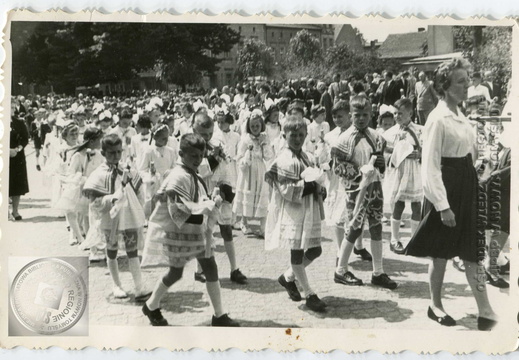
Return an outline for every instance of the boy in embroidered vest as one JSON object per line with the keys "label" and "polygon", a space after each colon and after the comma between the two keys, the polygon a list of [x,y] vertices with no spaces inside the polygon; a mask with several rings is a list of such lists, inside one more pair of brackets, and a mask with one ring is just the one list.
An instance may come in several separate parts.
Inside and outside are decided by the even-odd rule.
{"label": "boy in embroidered vest", "polygon": [[423,197],[423,188],[421,178],[421,166],[420,162],[421,154],[421,135],[423,126],[416,124],[411,121],[411,117],[413,112],[413,105],[410,99],[405,98],[395,102],[397,124],[386,131],[383,135],[387,143],[387,147],[386,152],[391,152],[390,165],[395,168],[386,179],[389,183],[390,204],[392,209],[390,250],[398,254],[403,254],[405,250],[400,240],[400,227],[402,214],[405,208],[405,202],[410,201],[412,213],[410,222],[411,228],[411,238],[414,233],[421,219],[421,201]]}
{"label": "boy in embroidered vest", "polygon": [[[347,203],[349,223],[345,227],[347,241],[342,241],[338,265],[334,277],[334,282],[346,285],[363,285],[362,281],[354,276],[348,269],[348,261],[357,238],[361,234],[363,225],[367,216],[371,238],[371,248],[373,259],[373,267],[372,284],[381,286],[390,289],[396,288],[397,284],[384,273],[382,263],[382,226],[381,221],[383,214],[383,195],[379,175],[385,171],[385,164],[383,153],[385,142],[382,136],[368,126],[371,119],[371,104],[367,97],[361,95],[353,97],[350,103],[350,112],[353,126],[340,135],[338,140],[332,148],[332,154],[335,164],[335,173],[342,177],[347,195]],[[369,184],[365,193],[359,188],[362,177],[360,170],[364,165],[369,165],[372,155],[376,155],[374,175],[373,181]],[[358,211],[354,213],[359,193],[364,195],[359,201]]]}
{"label": "boy in embroidered vest", "polygon": [[142,245],[143,210],[138,201],[131,206],[127,206],[121,209],[118,214],[114,217],[114,207],[123,196],[123,188],[131,187],[136,194],[140,195],[142,180],[136,171],[127,169],[123,171],[119,164],[122,153],[122,139],[115,134],[109,134],[102,139],[101,146],[101,153],[106,161],[90,174],[84,185],[83,192],[90,200],[90,214],[95,219],[99,219],[96,226],[101,230],[106,241],[107,264],[113,281],[113,294],[115,298],[124,298],[128,296],[121,285],[117,260],[117,254],[120,242],[124,242],[124,247],[128,256],[129,268],[135,284],[135,299],[140,302],[147,299],[152,292],[143,291],[140,265],[138,254],[139,245]]}
{"label": "boy in embroidered vest", "polygon": [[[210,193],[216,187],[220,189],[220,193],[224,201],[219,210],[219,215],[218,222],[221,235],[224,241],[224,245],[230,264],[231,271],[230,276],[231,281],[241,284],[247,284],[247,277],[242,273],[238,267],[233,239],[232,227],[233,223],[232,204],[235,194],[232,187],[232,180],[227,176],[232,173],[226,170],[229,166],[227,156],[223,150],[224,145],[215,139],[213,139],[214,126],[214,122],[204,111],[199,111],[194,115],[193,128],[193,133],[198,134],[206,141],[206,149],[205,158],[199,170],[201,176],[206,183]],[[195,275],[195,279],[203,282],[204,280],[199,271]]]}
{"label": "boy in embroidered vest", "polygon": [[307,154],[302,150],[307,133],[307,127],[305,121],[300,116],[289,115],[284,124],[284,132],[288,147],[281,151],[265,175],[265,179],[272,189],[267,218],[265,244],[266,249],[285,248],[290,249],[290,268],[278,278],[280,285],[284,287],[293,301],[301,301],[302,297],[296,285],[295,280],[299,282],[303,289],[307,307],[317,312],[325,312],[326,304],[320,300],[310,286],[305,268],[321,255],[321,221],[323,212],[321,198],[321,187],[315,181],[305,182],[302,176],[303,170],[314,165]]}
{"label": "boy in embroidered vest", "polygon": [[218,208],[222,203],[222,198],[213,193],[214,202],[208,198],[207,186],[203,180],[197,173],[197,169],[204,157],[205,150],[205,142],[202,137],[196,134],[186,134],[181,137],[178,165],[170,173],[162,185],[158,195],[159,199],[158,205],[150,217],[146,245],[143,256],[143,265],[151,265],[164,264],[169,266],[169,271],[163,278],[158,281],[150,298],[143,306],[142,311],[149,319],[153,326],[165,326],[169,324],[162,315],[159,307],[161,298],[165,295],[169,287],[181,279],[184,267],[188,261],[196,258],[206,277],[206,286],[215,314],[212,319],[212,326],[240,326],[223,312],[217,266],[212,250],[212,229],[217,217]]}

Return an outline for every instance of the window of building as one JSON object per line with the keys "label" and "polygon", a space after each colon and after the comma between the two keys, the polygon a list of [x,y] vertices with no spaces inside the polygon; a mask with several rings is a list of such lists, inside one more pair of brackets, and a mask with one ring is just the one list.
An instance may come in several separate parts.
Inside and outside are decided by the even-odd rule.
{"label": "window of building", "polygon": [[241,34],[242,29],[241,25],[240,27],[239,25],[239,31]]}
{"label": "window of building", "polygon": [[252,31],[255,32],[255,27],[253,27]]}
{"label": "window of building", "polygon": [[280,38],[283,38],[283,33],[281,30],[280,34]]}
{"label": "window of building", "polygon": [[271,37],[274,38],[274,33],[273,31]]}

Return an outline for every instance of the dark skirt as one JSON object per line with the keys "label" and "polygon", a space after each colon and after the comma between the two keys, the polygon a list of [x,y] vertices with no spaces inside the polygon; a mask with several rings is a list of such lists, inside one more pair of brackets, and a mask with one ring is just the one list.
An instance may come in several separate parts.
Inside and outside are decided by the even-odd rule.
{"label": "dark skirt", "polygon": [[[422,214],[423,218],[406,248],[406,255],[448,259],[458,256],[463,260],[474,262],[478,262],[478,238],[477,234],[478,194],[478,185],[477,174],[473,165],[472,156],[469,154],[462,158],[442,158],[442,178],[447,194],[448,203],[455,216],[456,226],[451,228],[443,224],[440,213],[436,210],[431,202],[425,199]],[[483,229],[483,242],[484,240],[484,227]]]}
{"label": "dark skirt", "polygon": [[29,187],[27,173],[26,162],[24,150],[21,150],[15,157],[9,158],[9,196],[20,196],[24,195],[29,192]]}

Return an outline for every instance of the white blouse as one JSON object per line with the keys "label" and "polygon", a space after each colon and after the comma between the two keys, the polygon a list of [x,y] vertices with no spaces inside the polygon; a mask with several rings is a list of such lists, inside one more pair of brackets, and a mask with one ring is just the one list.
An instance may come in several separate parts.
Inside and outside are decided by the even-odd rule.
{"label": "white blouse", "polygon": [[464,157],[471,152],[473,161],[477,160],[477,124],[468,120],[462,113],[459,107],[457,115],[450,110],[442,99],[435,109],[431,112],[425,125],[422,137],[423,141],[422,162],[422,179],[425,197],[433,204],[437,211],[441,211],[450,208],[447,198],[446,190],[442,179],[441,166],[441,157],[453,157],[457,158]]}

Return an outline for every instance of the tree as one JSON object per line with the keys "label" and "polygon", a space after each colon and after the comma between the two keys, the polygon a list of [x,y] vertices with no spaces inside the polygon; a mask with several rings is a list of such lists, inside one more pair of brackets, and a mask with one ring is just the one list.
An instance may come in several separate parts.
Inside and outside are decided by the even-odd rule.
{"label": "tree", "polygon": [[242,48],[238,52],[238,58],[237,62],[238,66],[237,75],[243,79],[253,76],[272,76],[274,69],[274,58],[272,49],[263,42],[255,39],[247,39],[244,43]]}
{"label": "tree", "polygon": [[305,67],[311,64],[322,60],[322,55],[321,44],[318,38],[313,35],[305,29],[303,29],[296,33],[294,37],[290,40],[288,52],[287,63],[288,67],[298,67],[300,66]]}
{"label": "tree", "polygon": [[492,70],[496,76],[496,82],[502,84],[505,89],[511,78],[512,66],[511,46],[512,38],[512,27],[502,27],[498,26],[492,27],[470,26],[454,26],[455,50],[463,52],[464,56],[470,61],[475,70],[481,71]]}
{"label": "tree", "polygon": [[[239,40],[239,33],[222,24],[174,24],[108,23],[61,23],[43,22],[33,26],[31,35],[26,34],[27,24],[14,22],[12,30],[13,46],[13,81],[25,81],[41,84],[45,83],[54,85],[57,91],[72,93],[77,85],[92,85],[102,82],[113,82],[136,77],[140,71],[160,68],[163,78],[182,86],[195,82],[200,78],[201,72],[215,72],[220,59],[215,56],[225,51],[229,51]],[[15,34],[20,32],[25,34],[23,38]]]}
{"label": "tree", "polygon": [[379,58],[378,54],[374,51],[352,51],[345,42],[328,48],[324,58],[324,63],[327,70],[327,75],[329,79],[336,73],[340,73],[354,76],[358,79],[362,78],[367,73],[380,72],[389,66],[394,66]]}

